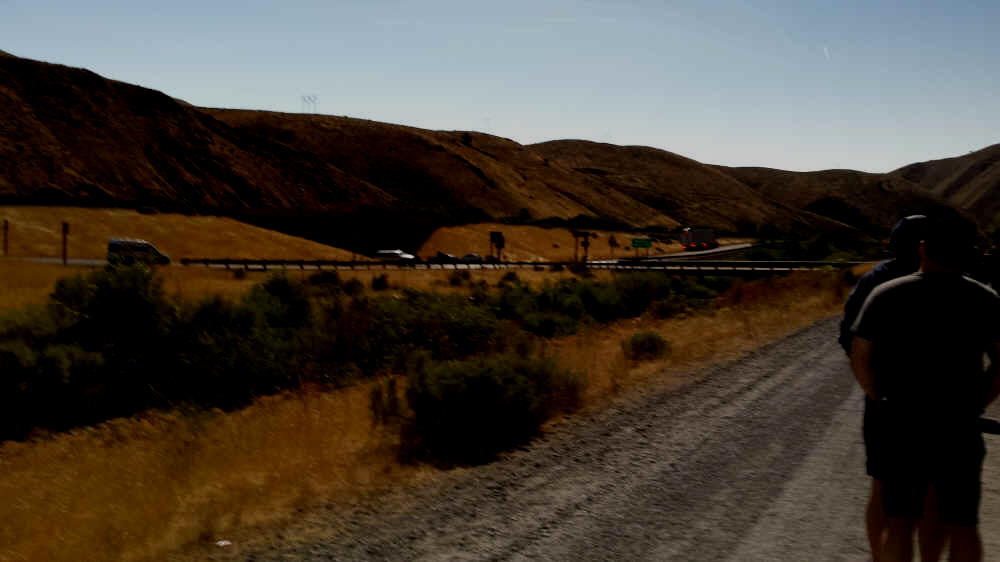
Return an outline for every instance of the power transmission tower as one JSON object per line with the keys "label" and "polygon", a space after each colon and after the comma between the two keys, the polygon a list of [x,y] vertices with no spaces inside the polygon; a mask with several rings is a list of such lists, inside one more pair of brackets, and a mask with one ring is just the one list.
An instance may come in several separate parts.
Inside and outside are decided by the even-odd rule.
{"label": "power transmission tower", "polygon": [[318,113],[318,98],[316,94],[310,94],[301,96],[302,108],[303,113],[311,113],[315,114]]}

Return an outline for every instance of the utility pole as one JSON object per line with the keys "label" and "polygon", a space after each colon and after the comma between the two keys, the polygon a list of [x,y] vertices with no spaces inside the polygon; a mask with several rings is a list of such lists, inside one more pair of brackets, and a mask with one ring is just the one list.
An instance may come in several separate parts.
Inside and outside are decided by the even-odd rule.
{"label": "utility pole", "polygon": [[67,264],[67,242],[69,230],[69,223],[64,221],[62,224],[62,257],[63,265],[66,266]]}

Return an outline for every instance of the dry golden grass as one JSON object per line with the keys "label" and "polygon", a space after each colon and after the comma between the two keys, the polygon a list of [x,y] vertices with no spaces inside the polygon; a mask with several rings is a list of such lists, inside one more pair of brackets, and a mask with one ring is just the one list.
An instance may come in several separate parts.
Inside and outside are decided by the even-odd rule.
{"label": "dry golden grass", "polygon": [[60,278],[88,271],[90,268],[66,268],[60,265],[34,263],[21,260],[8,260],[0,259],[0,311],[19,309],[31,304],[40,304],[46,301],[56,281]]}
{"label": "dry golden grass", "polygon": [[[262,400],[243,411],[186,417],[178,414],[153,414],[23,443],[6,443],[0,446],[0,537],[0,560],[160,559],[197,560],[212,556],[238,557],[244,544],[261,546],[270,527],[296,514],[298,509],[328,503],[363,501],[365,492],[435,476],[430,468],[400,466],[393,453],[399,434],[371,422],[368,384],[334,392],[307,391]],[[548,343],[544,353],[584,375],[586,383],[585,407],[601,407],[610,397],[683,384],[696,368],[731,358],[840,310],[846,289],[839,272],[793,274],[784,279],[743,283],[725,295],[719,308],[707,314],[666,320],[634,320]],[[673,354],[661,360],[633,365],[622,357],[621,341],[639,329],[656,329],[672,343]],[[211,543],[224,537],[235,543],[222,554]]]}
{"label": "dry golden grass", "polygon": [[[42,264],[12,258],[0,261],[0,311],[18,309],[30,304],[45,303],[57,279],[89,273],[97,267],[65,266],[58,264]],[[237,271],[196,266],[157,268],[166,291],[183,299],[191,300],[213,295],[236,298],[248,291],[252,286],[281,270],[252,270],[237,276]],[[385,275],[392,289],[412,288],[421,290],[450,291],[465,289],[450,286],[449,278],[453,270],[374,269],[368,270],[338,271],[341,280],[358,279],[368,288],[375,277]],[[514,270],[522,281],[537,286],[545,281],[573,277],[570,271],[552,272],[548,271]],[[465,284],[483,281],[495,286],[508,270],[470,270],[470,280]],[[291,278],[305,281],[317,271],[289,268],[283,271]],[[605,280],[611,276],[610,271],[594,271],[594,279]]]}
{"label": "dry golden grass", "polygon": [[366,385],[335,392],[302,392],[296,395],[269,398],[239,412],[185,417],[174,414],[154,414],[115,422],[34,443],[5,443],[0,449],[0,498],[0,521],[0,560],[97,560],[158,558],[186,543],[222,539],[231,530],[274,520],[274,514],[286,514],[326,497],[350,494],[383,485],[408,472],[410,478],[420,470],[400,468],[393,455],[394,437],[373,426],[369,412]]}
{"label": "dry golden grass", "polygon": [[[746,352],[841,311],[848,289],[839,272],[799,272],[784,278],[740,283],[721,297],[719,307],[707,313],[664,319],[642,318],[620,322],[602,330],[599,337],[589,333],[571,336],[552,343],[547,352],[561,364],[583,374],[586,380],[586,403],[595,404],[624,390],[647,386],[653,381],[672,385],[686,382],[688,375],[700,366],[734,359]],[[672,352],[663,359],[638,363],[629,362],[622,353],[621,343],[637,331],[656,331],[671,343]]]}
{"label": "dry golden grass", "polygon": [[[505,243],[503,259],[507,261],[570,261],[574,259],[574,239],[569,229],[559,228],[548,229],[535,226],[520,226],[495,223],[484,223],[461,226],[440,228],[434,232],[417,252],[422,258],[431,258],[439,251],[460,256],[473,251],[487,257],[490,251],[490,231],[503,232]],[[635,250],[630,248],[632,238],[639,236],[633,233],[606,231],[592,231],[598,234],[597,238],[591,239],[588,257],[593,260],[635,256]],[[656,254],[681,253],[680,243],[668,244],[655,244],[651,251]],[[748,242],[747,238],[720,238],[720,244],[734,244]],[[620,246],[613,253],[608,243],[612,234]],[[578,255],[582,259],[584,249],[578,248]]]}
{"label": "dry golden grass", "polygon": [[62,247],[61,223],[69,222],[68,253],[70,258],[99,259],[106,257],[108,239],[116,237],[147,239],[177,262],[182,258],[226,257],[256,259],[326,259],[351,260],[351,252],[281,233],[252,226],[233,219],[209,216],[189,216],[177,214],[142,214],[132,210],[68,207],[17,206],[0,206],[0,220],[9,220],[9,256],[42,256],[61,257]]}

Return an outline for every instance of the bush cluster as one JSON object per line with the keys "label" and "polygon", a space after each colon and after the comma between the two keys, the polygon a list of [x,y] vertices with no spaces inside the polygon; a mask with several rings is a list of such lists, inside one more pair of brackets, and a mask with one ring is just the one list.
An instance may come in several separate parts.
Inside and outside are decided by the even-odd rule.
{"label": "bush cluster", "polygon": [[148,267],[115,267],[58,281],[47,305],[4,318],[0,324],[0,439],[22,438],[34,428],[61,430],[140,412],[150,408],[171,408],[190,405],[231,409],[249,403],[255,396],[274,393],[298,385],[297,375],[308,345],[305,329],[313,320],[312,306],[302,284],[279,276],[255,286],[241,301],[233,302],[216,297],[195,303],[182,303],[166,297],[161,282]]}
{"label": "bush cluster", "polygon": [[535,435],[543,421],[579,397],[580,383],[575,375],[561,371],[550,361],[528,359],[516,356],[496,356],[460,361],[441,362],[413,371],[408,378],[407,401],[414,414],[407,429],[409,452],[417,457],[448,464],[473,464],[492,460],[498,452],[522,445]]}
{"label": "bush cluster", "polygon": [[702,278],[672,277],[654,273],[632,273],[617,277],[609,283],[575,278],[545,283],[537,290],[525,284],[514,282],[501,285],[498,294],[490,300],[495,313],[500,318],[514,320],[530,333],[543,337],[555,337],[575,333],[583,326],[595,323],[604,324],[627,318],[637,317],[648,311],[661,318],[694,311],[711,302],[731,282],[725,278]]}
{"label": "bush cluster", "polygon": [[631,336],[622,342],[623,353],[627,359],[634,361],[642,361],[656,359],[666,356],[670,351],[670,344],[663,336],[656,332],[650,331],[641,331],[635,333]]}
{"label": "bush cluster", "polygon": [[[411,290],[370,295],[356,279],[344,282],[333,272],[318,273],[303,283],[281,275],[270,277],[236,300],[215,297],[188,302],[169,297],[151,269],[140,265],[111,267],[58,281],[47,304],[0,318],[0,440],[25,438],[35,428],[63,430],[156,408],[239,408],[261,396],[297,388],[306,383],[339,387],[384,372],[410,373],[416,441],[459,463],[523,440],[552,409],[554,396],[572,396],[570,382],[550,365],[528,362],[536,337],[554,337],[579,331],[580,327],[650,313],[669,316],[701,306],[723,289],[725,281],[681,279],[651,274],[623,275],[608,283],[573,278],[533,288],[510,275],[495,289],[482,282],[470,283],[468,294],[440,294]],[[441,433],[442,422],[486,411],[507,422],[484,429],[483,450],[472,446],[468,458],[451,452],[457,436]],[[430,406],[437,400],[456,400],[461,403]]]}

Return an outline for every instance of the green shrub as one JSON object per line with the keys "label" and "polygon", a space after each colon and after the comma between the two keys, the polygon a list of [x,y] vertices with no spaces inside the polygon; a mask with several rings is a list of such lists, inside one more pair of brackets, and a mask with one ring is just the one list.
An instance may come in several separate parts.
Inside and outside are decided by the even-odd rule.
{"label": "green shrub", "polygon": [[577,332],[579,325],[576,320],[563,314],[551,312],[530,312],[523,317],[522,321],[525,330],[537,336],[546,338],[550,338],[572,334]]}
{"label": "green shrub", "polygon": [[244,304],[255,312],[264,316],[264,322],[270,326],[277,328],[296,329],[304,326],[311,320],[311,307],[305,286],[301,282],[292,279],[282,273],[270,277],[262,283],[253,286],[250,291],[244,299]]}
{"label": "green shrub", "polygon": [[624,317],[623,299],[621,291],[617,290],[617,286],[612,284],[588,283],[581,285],[579,295],[588,316],[601,323],[609,323]]}
{"label": "green shrub", "polygon": [[649,331],[640,331],[627,338],[622,344],[623,351],[627,359],[635,361],[640,361],[656,359],[666,356],[670,351],[670,345],[668,341],[657,332]]}
{"label": "green shrub", "polygon": [[449,274],[448,280],[451,286],[461,286],[465,282],[470,280],[471,276],[470,272],[467,270],[455,270]]}
{"label": "green shrub", "polygon": [[308,279],[309,284],[315,286],[338,286],[342,283],[339,274],[335,271],[327,271],[321,271],[310,275]]}
{"label": "green shrub", "polygon": [[[305,381],[340,386],[384,372],[425,372],[428,361],[465,361],[474,373],[468,390],[512,381],[515,395],[528,379],[545,388],[532,390],[547,401],[573,393],[547,390],[562,375],[509,360],[503,370],[494,362],[474,362],[469,358],[504,353],[520,357],[531,357],[540,338],[565,336],[593,322],[606,323],[650,312],[661,317],[703,306],[729,285],[725,278],[677,278],[654,273],[621,275],[608,284],[578,277],[545,283],[537,291],[509,272],[495,291],[483,280],[469,283],[468,294],[441,295],[406,289],[401,295],[366,297],[363,283],[353,278],[342,283],[334,272],[316,273],[305,284],[280,273],[254,285],[241,300],[212,298],[197,302],[173,300],[165,295],[161,282],[147,266],[113,267],[57,281],[48,304],[0,317],[0,439],[25,437],[34,427],[62,429],[132,414],[151,408],[200,407],[230,409],[251,403],[255,397],[296,388]],[[629,356],[637,359],[664,353],[636,336],[623,344]],[[385,389],[379,412],[390,417],[396,409]],[[373,287],[388,286],[387,275],[374,278]],[[468,270],[452,274],[463,281],[471,279]]]}
{"label": "green shrub", "polygon": [[496,339],[498,320],[485,306],[477,306],[462,295],[440,295],[411,290],[405,290],[402,299],[379,299],[375,304],[379,317],[382,321],[382,343],[398,349],[408,346],[429,351],[435,359],[442,360],[463,358],[476,354],[490,351]]}
{"label": "green shrub", "polygon": [[177,402],[193,402],[202,406],[230,409],[249,404],[255,396],[265,395],[296,387],[299,381],[297,377],[299,363],[307,359],[302,353],[302,340],[296,336],[311,318],[311,313],[295,309],[302,304],[293,296],[287,301],[261,288],[239,302],[231,302],[217,296],[185,308],[182,328],[175,333],[170,344],[176,351],[177,372],[153,385],[161,394]]}
{"label": "green shrub", "polygon": [[389,289],[389,285],[388,276],[384,273],[373,278],[371,282],[371,286],[372,290],[379,291],[383,291]]}
{"label": "green shrub", "polygon": [[345,294],[352,297],[362,294],[364,290],[364,286],[362,282],[356,278],[352,278],[343,283],[342,287]]}
{"label": "green shrub", "polygon": [[670,318],[684,313],[689,309],[683,299],[674,296],[656,301],[651,304],[648,311],[651,316],[661,319]]}
{"label": "green shrub", "polygon": [[493,309],[494,314],[499,318],[520,321],[527,315],[538,310],[538,298],[530,286],[526,284],[516,283],[505,285],[499,288],[499,293],[494,297],[489,296],[488,291],[484,291]]}
{"label": "green shrub", "polygon": [[39,421],[29,398],[32,389],[31,382],[37,369],[37,355],[28,344],[20,340],[0,341],[0,440],[23,438]]}
{"label": "green shrub", "polygon": [[111,266],[88,275],[59,279],[50,298],[54,306],[53,313],[61,315],[71,324],[72,340],[89,349],[102,349],[124,356],[134,356],[155,347],[155,338],[168,330],[170,305],[165,296],[161,279],[155,277],[151,269],[141,264],[130,266]]}
{"label": "green shrub", "polygon": [[472,464],[491,461],[500,452],[525,444],[536,434],[542,422],[560,408],[574,405],[578,399],[580,386],[576,377],[558,370],[552,362],[504,356],[438,363],[412,373],[408,378],[406,395],[413,417],[407,432],[405,446],[410,456],[447,464]]}

